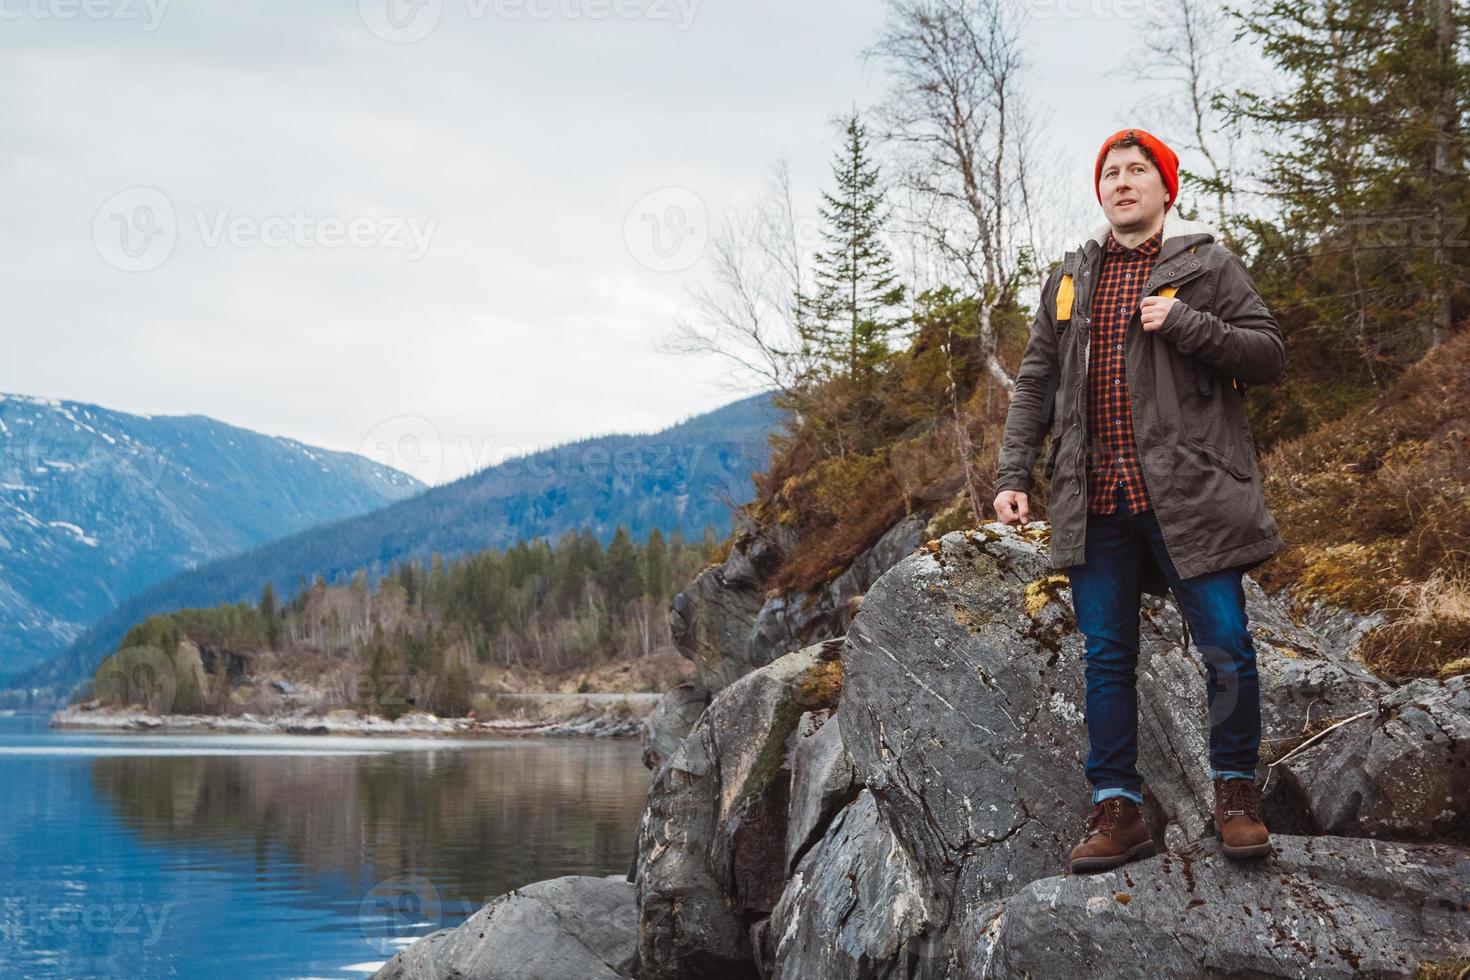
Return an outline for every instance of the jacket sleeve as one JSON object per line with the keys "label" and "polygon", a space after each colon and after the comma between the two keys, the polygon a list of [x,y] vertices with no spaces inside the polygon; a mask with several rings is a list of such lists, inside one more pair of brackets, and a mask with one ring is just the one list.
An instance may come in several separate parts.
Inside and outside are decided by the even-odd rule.
{"label": "jacket sleeve", "polygon": [[1013,490],[1029,493],[1033,482],[1032,470],[1051,421],[1042,415],[1049,382],[1059,372],[1055,314],[1055,295],[1061,272],[1059,267],[1049,275],[1044,286],[1015,382],[1006,418],[997,468],[996,491]]}
{"label": "jacket sleeve", "polygon": [[1275,319],[1260,296],[1242,260],[1229,251],[1219,272],[1212,312],[1195,309],[1179,301],[1173,305],[1158,332],[1172,342],[1181,353],[1195,357],[1247,384],[1275,384],[1285,375],[1285,341]]}

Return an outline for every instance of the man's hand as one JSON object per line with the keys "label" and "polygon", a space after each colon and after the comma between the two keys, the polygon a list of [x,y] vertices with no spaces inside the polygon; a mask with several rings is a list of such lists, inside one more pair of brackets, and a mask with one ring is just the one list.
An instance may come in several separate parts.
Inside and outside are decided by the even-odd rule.
{"label": "man's hand", "polygon": [[1140,307],[1140,312],[1143,330],[1151,332],[1160,329],[1172,306],[1178,301],[1174,298],[1151,295],[1143,298]]}
{"label": "man's hand", "polygon": [[1012,524],[1023,525],[1029,521],[1029,506],[1027,493],[1013,490],[1007,490],[999,493],[994,500],[993,505],[1000,521],[1005,524]]}

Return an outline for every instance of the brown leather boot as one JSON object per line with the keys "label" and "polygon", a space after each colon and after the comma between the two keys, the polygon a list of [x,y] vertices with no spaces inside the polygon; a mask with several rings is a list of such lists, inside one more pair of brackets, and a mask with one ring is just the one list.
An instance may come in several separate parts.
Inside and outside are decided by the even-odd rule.
{"label": "brown leather boot", "polygon": [[1154,842],[1150,831],[1137,805],[1131,800],[1124,797],[1111,797],[1095,805],[1087,820],[1085,832],[1081,842],[1070,853],[1070,869],[1073,874],[1107,870],[1133,860],[1150,856],[1154,853]]}
{"label": "brown leather boot", "polygon": [[1267,855],[1271,850],[1269,832],[1259,816],[1259,792],[1254,779],[1214,779],[1215,800],[1213,817],[1224,854],[1233,858],[1256,857]]}

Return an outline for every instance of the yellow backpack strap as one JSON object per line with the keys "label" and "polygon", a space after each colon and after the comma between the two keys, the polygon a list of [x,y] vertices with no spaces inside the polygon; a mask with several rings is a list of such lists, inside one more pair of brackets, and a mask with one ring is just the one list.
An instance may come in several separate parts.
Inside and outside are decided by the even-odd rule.
{"label": "yellow backpack strap", "polygon": [[1056,302],[1056,321],[1060,321],[1071,319],[1075,295],[1075,288],[1072,274],[1063,274],[1060,279],[1057,291]]}

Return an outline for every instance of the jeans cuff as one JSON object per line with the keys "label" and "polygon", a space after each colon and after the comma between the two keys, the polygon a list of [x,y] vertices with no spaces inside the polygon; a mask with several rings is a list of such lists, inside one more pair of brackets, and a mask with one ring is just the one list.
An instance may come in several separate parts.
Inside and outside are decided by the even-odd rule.
{"label": "jeans cuff", "polygon": [[1249,779],[1254,781],[1256,778],[1256,772],[1247,772],[1227,770],[1218,770],[1211,768],[1211,780],[1226,779]]}
{"label": "jeans cuff", "polygon": [[1138,805],[1143,805],[1143,797],[1139,792],[1119,787],[1111,787],[1093,790],[1092,800],[1094,804],[1099,803],[1106,799],[1119,796],[1126,797]]}

